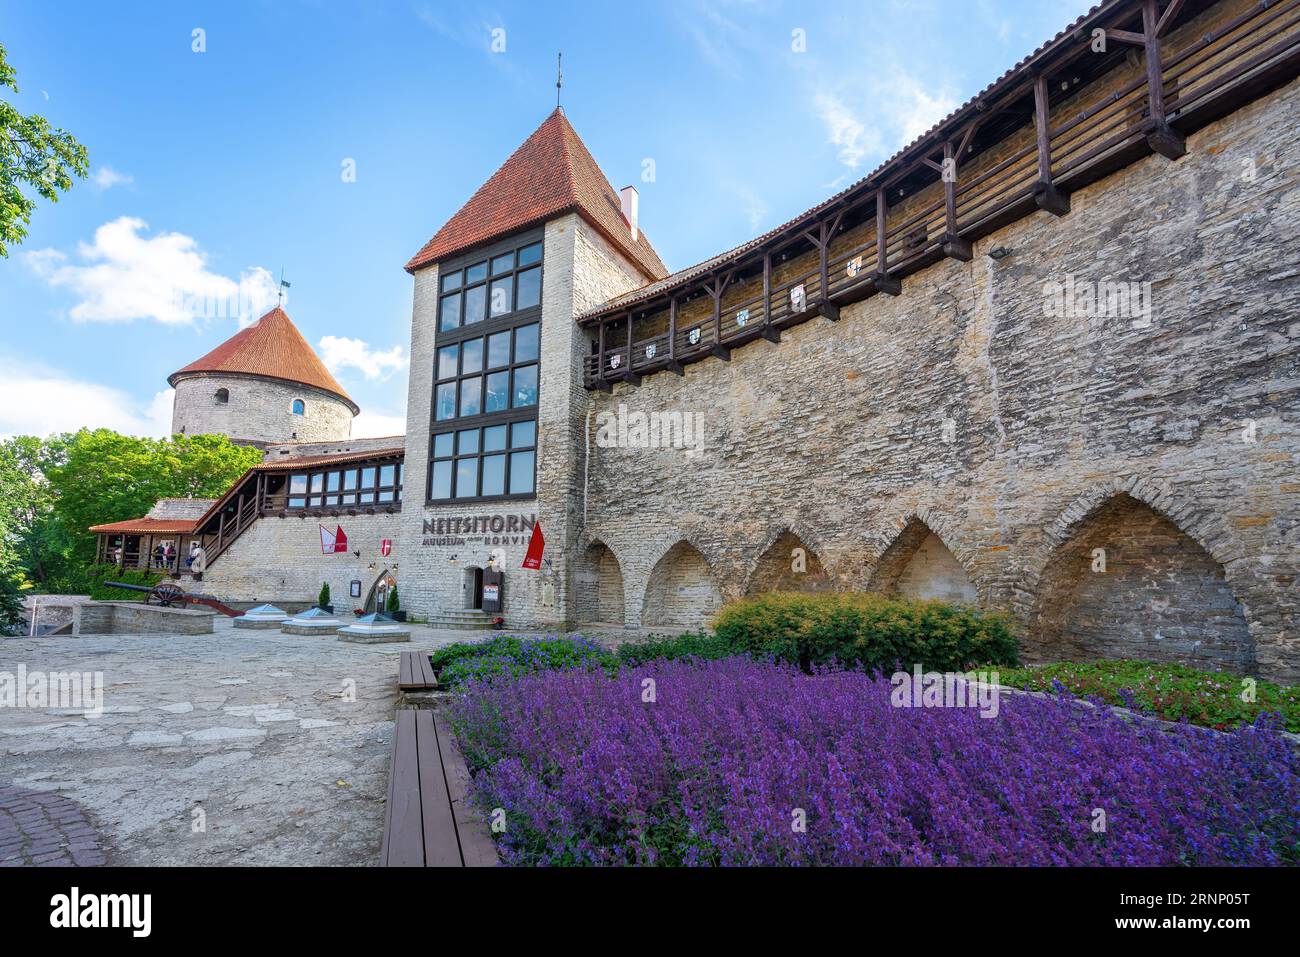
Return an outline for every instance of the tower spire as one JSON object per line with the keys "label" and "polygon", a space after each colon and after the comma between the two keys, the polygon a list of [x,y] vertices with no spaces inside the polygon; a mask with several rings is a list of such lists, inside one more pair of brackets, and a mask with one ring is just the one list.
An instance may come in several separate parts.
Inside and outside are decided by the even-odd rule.
{"label": "tower spire", "polygon": [[556,88],[557,92],[556,97],[556,108],[560,109],[560,101],[563,76],[562,71],[562,51],[557,53],[557,75]]}

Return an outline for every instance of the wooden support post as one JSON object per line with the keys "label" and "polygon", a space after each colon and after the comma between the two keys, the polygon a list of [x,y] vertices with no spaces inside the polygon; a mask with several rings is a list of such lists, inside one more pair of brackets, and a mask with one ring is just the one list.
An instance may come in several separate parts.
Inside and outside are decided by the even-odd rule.
{"label": "wooden support post", "polygon": [[676,354],[677,323],[678,315],[678,302],[676,294],[670,298],[669,321],[668,362],[666,369],[680,376],[684,376],[684,367],[677,361]]}
{"label": "wooden support post", "polygon": [[214,551],[214,555],[221,552],[224,538],[225,514],[224,507],[219,514],[218,531]]}
{"label": "wooden support post", "polygon": [[941,176],[944,185],[945,205],[945,235],[942,247],[945,256],[966,262],[972,261],[973,255],[971,243],[958,235],[957,230],[956,203],[956,176],[957,164],[952,141],[947,139],[944,144],[944,160]]}
{"label": "wooden support post", "polygon": [[622,380],[637,388],[641,383],[640,376],[633,372],[633,348],[634,338],[633,333],[634,321],[633,314],[629,311],[626,316],[627,328],[625,354],[625,362],[626,366]]}
{"label": "wooden support post", "polygon": [[887,231],[886,227],[887,207],[885,190],[882,186],[876,190],[876,211],[877,227],[876,231],[877,249],[877,268],[874,278],[874,284],[879,292],[896,296],[901,294],[901,282],[888,274],[887,255]]}
{"label": "wooden support post", "polygon": [[1148,83],[1149,117],[1152,127],[1147,137],[1147,142],[1154,151],[1172,160],[1180,159],[1186,152],[1185,138],[1169,126],[1165,112],[1161,55],[1161,45],[1159,36],[1160,20],[1157,7],[1157,0],[1144,0],[1142,8],[1146,70]]}
{"label": "wooden support post", "polygon": [[598,335],[597,370],[593,387],[607,393],[612,392],[612,385],[607,381],[605,373],[606,361],[606,346],[607,322],[603,317],[599,324]]}
{"label": "wooden support post", "polygon": [[722,344],[721,313],[721,298],[726,285],[719,279],[715,279],[709,289],[714,305],[713,319],[714,333],[714,341],[709,350],[709,354],[724,361],[730,361],[730,350]]}
{"label": "wooden support post", "polygon": [[781,339],[780,329],[771,324],[771,252],[765,252],[763,259],[763,292],[764,306],[763,325],[761,333],[763,339],[773,343],[779,343]]}
{"label": "wooden support post", "polygon": [[1059,217],[1070,211],[1069,195],[1056,188],[1053,182],[1051,168],[1049,111],[1049,100],[1046,76],[1040,73],[1034,79],[1035,119],[1038,161],[1038,181],[1034,189],[1035,202],[1038,207]]}

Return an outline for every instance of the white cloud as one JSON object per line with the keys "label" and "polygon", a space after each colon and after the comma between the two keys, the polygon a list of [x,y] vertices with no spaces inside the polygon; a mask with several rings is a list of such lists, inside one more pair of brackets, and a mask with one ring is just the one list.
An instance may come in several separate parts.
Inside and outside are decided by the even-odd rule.
{"label": "white cloud", "polygon": [[103,166],[96,169],[91,176],[91,181],[97,188],[104,190],[121,185],[132,185],[134,181],[130,174],[120,173],[109,166]]}
{"label": "white cloud", "polygon": [[813,108],[826,129],[827,141],[836,148],[838,160],[852,171],[856,169],[869,156],[873,165],[909,144],[954,110],[960,103],[948,88],[926,88],[918,80],[915,73],[898,69],[882,70],[877,63],[877,71],[855,87],[852,101],[863,104],[859,111],[848,105],[838,82],[833,89],[821,88],[812,91]]}
{"label": "white cloud", "polygon": [[405,415],[389,415],[374,413],[369,413],[364,411],[353,419],[352,432],[352,438],[372,438],[404,435],[406,428],[406,422]]}
{"label": "white cloud", "polygon": [[196,240],[181,233],[159,233],[151,237],[140,234],[149,227],[143,220],[124,216],[97,228],[92,244],[78,244],[79,263],[72,263],[64,252],[49,248],[25,254],[26,265],[52,286],[69,288],[81,299],[68,313],[73,320],[81,322],[127,322],[142,318],[172,325],[189,325],[199,318],[236,318],[244,325],[270,308],[276,301],[277,284],[268,270],[256,266],[241,274],[237,280],[210,271]]}
{"label": "white cloud", "polygon": [[54,433],[75,431],[83,427],[93,428],[106,427],[122,433],[144,436],[161,437],[170,434],[174,390],[169,389],[156,393],[149,402],[143,402],[116,388],[74,378],[62,372],[7,360],[0,363],[0,436],[31,434],[44,437]]}
{"label": "white cloud", "polygon": [[826,128],[828,142],[836,148],[839,161],[851,169],[856,169],[864,157],[871,152],[878,152],[880,147],[878,139],[839,97],[831,93],[823,91],[815,94],[814,103],[818,115]]}
{"label": "white cloud", "polygon": [[319,340],[318,347],[322,360],[331,371],[336,373],[345,368],[357,369],[368,380],[382,380],[407,367],[409,360],[403,353],[400,344],[387,351],[373,350],[368,343],[359,339],[326,335]]}

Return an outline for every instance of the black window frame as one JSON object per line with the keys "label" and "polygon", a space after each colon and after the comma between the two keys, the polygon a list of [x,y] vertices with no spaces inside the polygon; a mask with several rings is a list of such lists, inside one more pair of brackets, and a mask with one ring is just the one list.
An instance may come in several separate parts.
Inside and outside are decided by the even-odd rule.
{"label": "black window frame", "polygon": [[[403,461],[390,459],[382,460],[373,460],[321,466],[285,473],[285,482],[282,494],[285,500],[284,509],[295,512],[332,511],[347,509],[359,510],[401,505],[403,496],[404,466]],[[363,485],[363,473],[374,468],[374,485]],[[393,467],[393,482],[382,483],[383,471],[385,467]],[[294,492],[294,481],[297,477],[305,479],[305,491]],[[330,476],[338,474],[338,489],[331,488]],[[356,476],[356,484],[349,488],[347,476],[349,472]],[[370,495],[370,501],[360,501],[363,495]],[[391,496],[384,501],[379,498],[384,494]],[[353,501],[343,501],[350,496]]]}
{"label": "black window frame", "polygon": [[[532,499],[536,497],[537,440],[538,436],[536,418],[526,418],[484,423],[475,422],[456,429],[431,434],[427,477],[427,504],[439,506],[482,502]],[[532,488],[529,492],[509,493],[511,477],[511,459],[518,453],[532,453]],[[504,459],[503,487],[507,490],[501,494],[481,495],[484,474],[483,459],[501,455]],[[459,462],[471,459],[477,460],[475,495],[458,497],[456,493]],[[433,473],[437,463],[450,462],[450,496],[446,498],[432,498]],[[483,431],[494,426],[506,426],[505,448],[493,450],[484,450]],[[459,447],[459,431],[477,430],[479,434],[476,451],[462,453]],[[513,446],[514,426],[529,424],[534,428],[532,444]],[[436,455],[436,435],[452,435],[452,455]]]}
{"label": "black window frame", "polygon": [[[543,228],[536,228],[438,264],[437,301],[434,318],[434,346],[432,355],[429,442],[426,473],[425,502],[430,507],[482,502],[531,499],[536,497],[538,407],[540,400],[542,290],[544,286],[545,252]],[[538,269],[538,304],[491,317],[490,289],[493,282],[509,276],[513,307],[518,297],[518,275],[532,269]],[[495,425],[510,425],[531,421],[534,431],[532,446],[510,449],[513,429],[507,428],[507,447],[502,451],[482,452],[482,430]],[[533,455],[532,490],[526,493],[509,493],[511,453],[532,451]],[[482,495],[483,457],[505,454],[504,494]],[[476,495],[455,498],[457,461],[478,457]],[[535,401],[531,406],[513,407],[518,371],[531,367],[536,369]],[[465,290],[481,285],[486,289],[485,319],[464,326]],[[488,376],[502,372],[507,372],[507,408],[486,412]],[[443,461],[452,460],[451,498],[433,498],[434,461]],[[533,325],[537,327],[536,358],[518,360],[518,330]],[[490,338],[504,331],[510,335],[508,362],[490,366]],[[441,329],[443,299],[459,293],[459,326],[446,330]],[[478,378],[478,413],[461,415],[464,380]],[[437,419],[439,387],[452,386],[455,394],[455,415],[446,419]],[[479,452],[460,455],[456,433],[469,429],[480,429]],[[475,340],[482,340],[483,361],[479,369],[464,370],[464,345]],[[441,376],[440,350],[457,345],[455,375]],[[453,455],[434,458],[437,436],[452,433]],[[493,274],[492,261],[506,254],[513,255],[513,269]],[[520,264],[520,251],[542,243],[536,263]],[[484,279],[467,283],[468,270],[483,264]],[[447,277],[458,273],[454,288],[444,288]]]}

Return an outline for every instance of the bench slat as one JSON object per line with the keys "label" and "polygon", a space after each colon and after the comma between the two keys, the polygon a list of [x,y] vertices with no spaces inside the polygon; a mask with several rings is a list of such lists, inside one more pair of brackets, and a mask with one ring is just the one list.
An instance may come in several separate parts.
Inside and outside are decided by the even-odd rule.
{"label": "bench slat", "polygon": [[417,736],[417,712],[405,709],[398,711],[395,718],[393,759],[390,774],[390,789],[384,860],[385,866],[424,866],[425,860],[421,807]]}
{"label": "bench slat", "polygon": [[426,710],[414,711],[416,736],[418,744],[420,801],[423,820],[423,847],[424,865],[430,867],[463,866],[455,819],[452,810],[436,731],[432,714]]}
{"label": "bench slat", "polygon": [[408,690],[414,685],[415,681],[413,672],[414,656],[412,652],[402,652],[400,656],[399,671],[399,678],[398,682],[400,690]]}
{"label": "bench slat", "polygon": [[420,677],[428,688],[433,688],[437,683],[437,679],[429,655],[421,652],[419,656],[420,672]]}
{"label": "bench slat", "polygon": [[497,866],[499,862],[497,851],[486,827],[472,803],[469,793],[469,772],[446,718],[440,711],[433,718],[442,755],[450,799],[460,843],[464,865],[468,867]]}

